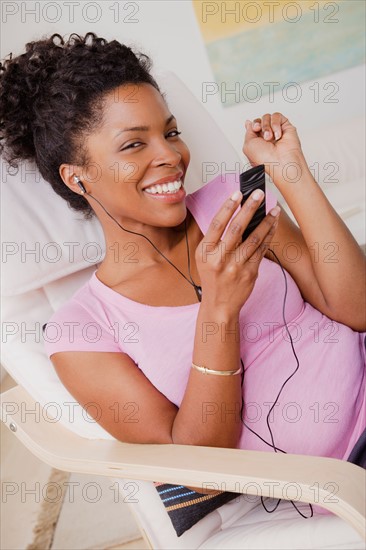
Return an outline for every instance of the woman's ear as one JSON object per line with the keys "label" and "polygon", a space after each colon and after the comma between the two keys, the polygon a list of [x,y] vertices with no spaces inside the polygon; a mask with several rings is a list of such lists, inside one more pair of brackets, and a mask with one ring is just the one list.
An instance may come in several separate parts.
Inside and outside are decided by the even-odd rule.
{"label": "woman's ear", "polygon": [[59,172],[60,176],[66,185],[75,193],[79,194],[83,191],[80,186],[77,182],[82,171],[81,167],[75,165],[63,164],[59,166]]}

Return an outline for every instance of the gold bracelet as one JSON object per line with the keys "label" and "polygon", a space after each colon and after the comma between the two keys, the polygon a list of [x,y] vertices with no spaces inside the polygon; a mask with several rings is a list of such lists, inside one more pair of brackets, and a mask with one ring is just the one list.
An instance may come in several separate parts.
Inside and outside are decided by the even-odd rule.
{"label": "gold bracelet", "polygon": [[227,375],[234,375],[238,374],[242,372],[242,367],[236,370],[226,371],[209,369],[207,367],[195,365],[192,361],[192,367],[201,372],[205,374],[209,374],[222,375],[226,376]]}

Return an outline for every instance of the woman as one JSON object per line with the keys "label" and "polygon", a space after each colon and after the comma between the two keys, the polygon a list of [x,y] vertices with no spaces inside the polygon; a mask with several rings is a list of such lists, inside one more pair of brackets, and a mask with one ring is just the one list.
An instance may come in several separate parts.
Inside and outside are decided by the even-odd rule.
{"label": "woman", "polygon": [[[34,159],[42,175],[74,210],[99,219],[105,235],[106,256],[89,281],[49,319],[49,324],[60,328],[61,337],[55,339],[45,333],[46,350],[62,383],[81,404],[95,403],[95,418],[113,437],[126,442],[187,444],[297,453],[349,459],[352,449],[361,450],[365,425],[365,330],[365,259],[357,243],[310,174],[295,128],[280,112],[247,122],[243,151],[253,165],[263,164],[299,222],[298,229],[280,207],[268,212],[277,201],[267,192],[267,216],[243,244],[240,238],[264,197],[252,195],[242,208],[234,177],[219,177],[188,196],[183,188],[191,153],[179,135],[178,124],[150,72],[150,59],[115,41],[109,42],[89,32],[84,38],[72,34],[66,43],[58,34],[26,45],[26,53],[2,65],[0,107],[4,155],[9,164],[21,159]],[[297,250],[296,260],[288,248],[290,243]],[[241,415],[242,397],[245,403],[245,417]]]}

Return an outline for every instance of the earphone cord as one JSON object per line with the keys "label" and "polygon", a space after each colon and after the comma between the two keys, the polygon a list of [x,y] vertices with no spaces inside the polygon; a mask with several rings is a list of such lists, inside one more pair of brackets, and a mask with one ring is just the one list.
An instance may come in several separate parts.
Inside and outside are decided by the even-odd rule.
{"label": "earphone cord", "polygon": [[[292,337],[288,329],[285,317],[285,305],[287,293],[287,281],[285,272],[280,261],[275,253],[272,249],[268,249],[274,255],[278,262],[285,278],[285,294],[283,306],[283,318],[287,332],[290,338],[292,349],[297,362],[297,366],[293,373],[288,377],[282,385],[274,403],[268,412],[266,422],[271,438],[272,444],[268,442],[253,430],[244,422],[243,415],[244,402],[243,393],[244,373],[245,371],[244,364],[241,358],[240,359],[242,366],[241,386],[242,392],[241,419],[244,426],[266,444],[272,448],[275,452],[279,451],[285,454],[288,454],[286,452],[275,445],[272,431],[269,424],[269,417],[276,404],[283,389],[286,384],[298,370],[299,366],[298,358],[294,349]],[[192,278],[190,270],[190,257],[186,224],[186,219],[184,220],[185,226],[185,232],[188,260],[188,270],[191,281],[162,253],[157,248],[148,237],[142,234],[125,229],[104,207],[100,202],[100,201],[90,194],[86,192],[84,193],[95,200],[112,220],[122,229],[127,232],[144,237],[155,249],[162,256],[194,287],[199,301],[201,301],[202,291],[201,287],[195,284]],[[313,517],[313,506],[308,502],[311,512],[310,516],[306,516],[300,511],[292,500],[290,501],[299,514],[304,518]],[[272,510],[268,510],[264,503],[263,496],[261,496],[261,503],[266,512],[271,513],[275,511],[282,499],[278,499],[276,506]]]}
{"label": "earphone cord", "polygon": [[144,235],[124,228],[105,208],[100,202],[100,201],[93,196],[87,192],[85,192],[88,196],[94,199],[102,208],[109,217],[122,229],[127,232],[144,237],[154,247],[157,252],[161,255],[186,279],[188,283],[192,285],[195,289],[199,301],[201,301],[202,290],[200,286],[195,284],[192,278],[190,270],[190,258],[188,241],[186,223],[186,217],[184,221],[185,227],[185,234],[187,250],[188,258],[188,268],[189,274],[191,281],[162,253],[157,248],[152,242],[149,238]]}
{"label": "earphone cord", "polygon": [[[282,264],[273,250],[269,248],[268,250],[275,256],[282,270],[285,280],[285,292],[282,315],[285,326],[290,339],[292,350],[296,360],[297,366],[291,375],[284,381],[276,398],[267,415],[266,422],[271,438],[272,444],[268,442],[253,430],[244,422],[243,415],[244,402],[243,393],[244,374],[245,370],[243,362],[241,358],[240,359],[242,366],[242,375],[241,379],[242,395],[241,418],[244,426],[267,445],[273,448],[276,453],[279,451],[285,454],[288,454],[286,452],[275,445],[272,431],[269,422],[269,417],[277,402],[284,387],[291,378],[292,378],[299,368],[299,361],[293,345],[293,341],[286,322],[285,315],[285,305],[287,293],[287,279]],[[306,519],[313,517],[313,508],[309,502],[310,511],[310,516],[306,516],[299,510],[294,502],[290,500],[291,503],[301,516]],[[267,509],[264,503],[263,496],[261,496],[261,503],[266,512],[271,513],[275,511],[282,499],[279,498],[277,503],[271,511]]]}

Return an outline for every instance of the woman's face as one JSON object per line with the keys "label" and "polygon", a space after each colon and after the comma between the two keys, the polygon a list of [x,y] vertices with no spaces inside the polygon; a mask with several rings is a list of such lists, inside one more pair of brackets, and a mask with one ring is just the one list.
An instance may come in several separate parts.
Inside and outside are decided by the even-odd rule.
{"label": "woman's face", "polygon": [[[188,148],[178,135],[179,128],[160,93],[151,84],[129,84],[115,89],[107,94],[102,126],[100,130],[87,138],[86,145],[92,162],[80,177],[89,193],[97,198],[112,216],[117,218],[126,219],[157,227],[173,227],[183,222],[187,214],[185,204],[184,177],[190,161],[190,154]],[[151,194],[144,189],[166,177],[170,182],[181,180],[182,188],[175,194]],[[90,204],[95,209],[98,203],[88,198]]]}

